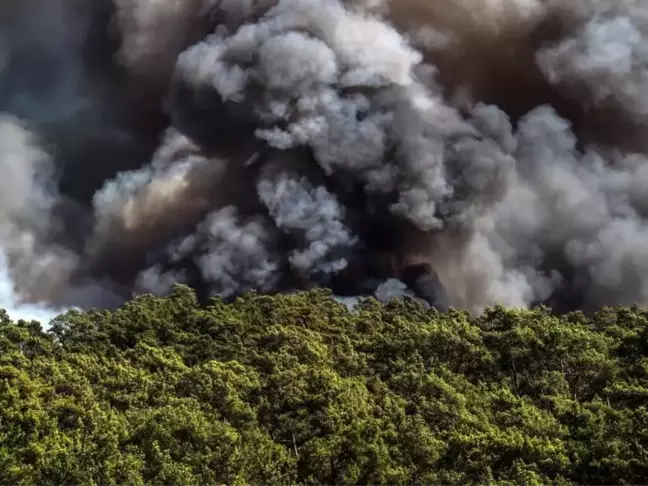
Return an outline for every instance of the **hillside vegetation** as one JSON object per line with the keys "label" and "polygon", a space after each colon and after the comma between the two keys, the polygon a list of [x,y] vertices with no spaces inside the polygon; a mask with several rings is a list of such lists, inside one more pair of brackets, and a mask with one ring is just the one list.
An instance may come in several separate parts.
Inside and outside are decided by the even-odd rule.
{"label": "hillside vegetation", "polygon": [[56,319],[47,333],[36,323],[12,323],[4,312],[0,318],[0,484],[158,485],[235,484],[638,484],[648,480],[648,312],[635,308],[604,309],[590,319],[579,313],[556,318],[545,309],[522,311],[494,308],[478,319],[455,309],[446,314],[426,310],[413,301],[395,301],[385,306],[369,299],[350,312],[326,291],[274,296],[248,295],[229,305],[216,299],[207,309],[199,306],[191,289],[178,286],[170,297],[141,296],[116,311],[71,312]]}

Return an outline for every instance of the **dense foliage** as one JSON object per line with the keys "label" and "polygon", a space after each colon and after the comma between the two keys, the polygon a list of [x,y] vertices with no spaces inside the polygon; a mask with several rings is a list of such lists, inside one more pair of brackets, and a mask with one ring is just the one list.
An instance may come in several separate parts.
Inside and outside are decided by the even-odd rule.
{"label": "dense foliage", "polygon": [[578,313],[562,317],[551,316],[545,309],[522,311],[494,308],[478,319],[455,309],[446,314],[425,310],[413,301],[395,301],[385,306],[368,299],[351,312],[324,291],[270,297],[251,294],[229,305],[217,300],[201,309],[189,288],[178,287],[170,298],[139,297],[116,312],[71,312],[55,320],[47,333],[36,323],[12,323],[5,313],[0,316],[0,484],[285,484],[289,483],[434,484],[637,484],[648,480],[648,312],[635,308],[605,309],[590,319]]}

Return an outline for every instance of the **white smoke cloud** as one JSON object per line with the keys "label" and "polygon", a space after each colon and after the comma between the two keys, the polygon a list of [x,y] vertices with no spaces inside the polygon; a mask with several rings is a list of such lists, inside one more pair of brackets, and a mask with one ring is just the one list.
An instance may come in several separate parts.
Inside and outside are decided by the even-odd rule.
{"label": "white smoke cloud", "polygon": [[307,275],[318,272],[325,275],[338,273],[348,265],[345,256],[349,254],[356,241],[351,232],[343,223],[344,209],[322,185],[313,189],[305,178],[295,179],[284,173],[273,179],[261,179],[258,184],[259,197],[267,207],[278,229],[294,235],[303,241],[299,246],[303,247],[290,252],[289,262],[298,273]]}
{"label": "white smoke cloud", "polygon": [[57,228],[53,212],[58,195],[52,184],[53,168],[51,157],[38,144],[37,138],[15,117],[4,115],[0,117],[0,171],[3,175],[3,189],[0,193],[0,240],[2,247],[0,254],[0,282],[4,304],[11,315],[29,316],[35,313],[42,316],[52,315],[59,310],[49,310],[47,304],[31,305],[21,303],[19,296],[28,296],[32,299],[46,302],[56,297],[58,290],[67,284],[71,270],[76,266],[76,255],[48,241]]}
{"label": "white smoke cloud", "polygon": [[67,309],[57,309],[46,303],[27,303],[22,301],[20,297],[15,293],[13,281],[6,257],[0,253],[0,308],[4,309],[12,320],[16,321],[21,320],[30,321],[35,320],[46,326],[51,320],[67,311]]}
{"label": "white smoke cloud", "polygon": [[[415,245],[417,254],[437,267],[456,304],[478,311],[496,302],[521,307],[546,298],[565,281],[560,268],[551,268],[551,258],[587,280],[583,296],[597,302],[604,293],[609,302],[646,301],[641,272],[622,268],[640,268],[643,256],[637,243],[644,233],[641,211],[646,209],[635,179],[606,149],[593,143],[581,148],[570,123],[548,106],[538,106],[514,125],[505,111],[494,104],[468,101],[480,92],[476,86],[455,87],[468,95],[460,106],[448,98],[441,71],[424,63],[425,54],[443,55],[443,50],[479,48],[479,38],[494,49],[499,37],[535,27],[544,16],[561,15],[572,30],[535,52],[537,66],[551,85],[564,86],[568,97],[574,88],[585,88],[579,101],[589,110],[611,98],[638,119],[643,117],[645,8],[631,1],[618,8],[602,1],[568,6],[535,2],[485,2],[474,8],[464,3],[371,3],[307,0],[282,0],[265,4],[251,23],[224,25],[179,55],[175,77],[196,91],[213,90],[225,104],[236,105],[257,120],[256,137],[279,151],[307,146],[324,174],[330,178],[352,179],[364,185],[368,195],[396,196],[390,207],[392,213],[414,224],[427,237]],[[327,263],[333,274],[346,266],[346,259],[335,265],[327,255],[332,247],[353,247],[352,231],[345,228],[345,209],[324,188],[312,186],[302,177],[261,178],[256,189],[278,229],[307,239],[307,250],[290,250],[288,260],[301,271]],[[448,41],[418,44],[423,50],[415,50],[408,37],[381,16],[393,17],[398,25],[421,23]],[[458,247],[444,253],[442,240]],[[441,236],[452,231],[464,232],[462,237]],[[612,247],[613,235],[627,244]]]}
{"label": "white smoke cloud", "polygon": [[[645,195],[648,113],[648,8],[643,1],[437,0],[190,0],[183,3],[157,0],[114,0],[114,19],[120,33],[119,76],[111,52],[106,61],[118,82],[104,81],[117,101],[131,92],[159,101],[160,113],[133,116],[141,107],[127,100],[119,107],[128,121],[121,130],[138,140],[140,124],[159,138],[159,145],[126,170],[115,161],[92,198],[90,230],[77,229],[67,200],[56,187],[70,185],[76,170],[60,153],[44,146],[21,121],[5,117],[0,122],[0,166],[7,178],[0,196],[0,242],[8,276],[7,301],[80,302],[92,293],[167,292],[176,281],[200,284],[210,292],[231,296],[250,289],[272,292],[303,286],[334,284],[336,277],[358,278],[358,294],[411,295],[399,279],[409,264],[427,263],[437,272],[452,304],[478,312],[495,303],[523,307],[551,298],[568,300],[575,294],[583,308],[620,303],[648,303],[648,255],[642,243],[647,237],[648,200]],[[62,27],[89,25],[83,9],[77,12],[68,0],[58,0],[49,7],[53,18],[33,21],[55,40],[45,59],[59,59],[61,80],[49,98],[38,98],[32,86],[17,87],[22,75],[14,56],[33,38],[42,43],[44,34],[0,32],[0,81],[35,104],[24,115],[37,120],[43,112],[84,99],[100,70],[86,68],[81,50],[87,29],[68,35]],[[386,283],[368,292],[363,285],[378,274]],[[33,8],[2,7],[21,20]],[[0,98],[0,110],[19,111],[14,104]]]}

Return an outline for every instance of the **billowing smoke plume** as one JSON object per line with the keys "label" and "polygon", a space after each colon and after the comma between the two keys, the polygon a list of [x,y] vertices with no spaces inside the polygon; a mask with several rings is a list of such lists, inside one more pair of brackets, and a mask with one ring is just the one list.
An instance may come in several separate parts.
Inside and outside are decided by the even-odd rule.
{"label": "billowing smoke plume", "polygon": [[176,281],[193,285],[202,297],[218,294],[231,298],[245,291],[283,292],[328,285],[343,299],[372,294],[381,299],[407,294],[443,311],[452,305],[478,312],[492,304],[527,307],[544,301],[560,311],[578,308],[590,310],[604,304],[648,303],[648,4],[635,0],[218,0],[102,0],[89,4],[80,0],[8,0],[0,6],[0,161],[3,176],[0,198],[0,290],[3,305],[18,315],[70,307],[113,307],[138,292],[166,293]]}

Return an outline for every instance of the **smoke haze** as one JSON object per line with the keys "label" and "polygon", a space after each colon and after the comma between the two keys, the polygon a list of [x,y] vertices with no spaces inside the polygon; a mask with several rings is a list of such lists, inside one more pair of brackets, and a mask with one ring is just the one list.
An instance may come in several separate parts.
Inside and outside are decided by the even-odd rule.
{"label": "smoke haze", "polygon": [[546,302],[559,312],[620,304],[648,304],[648,31],[648,4],[637,0],[263,0],[99,0],[90,4],[81,0],[7,0],[0,7],[0,303],[13,316],[46,319],[66,308],[114,307],[140,292],[167,293],[175,282],[191,284],[203,298],[218,293],[230,299],[247,290],[281,293],[327,285],[346,303],[361,295],[417,297],[442,311],[451,305],[479,312],[493,304],[524,307]]}

